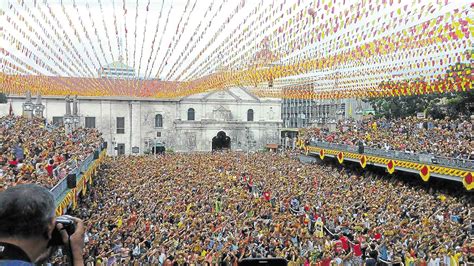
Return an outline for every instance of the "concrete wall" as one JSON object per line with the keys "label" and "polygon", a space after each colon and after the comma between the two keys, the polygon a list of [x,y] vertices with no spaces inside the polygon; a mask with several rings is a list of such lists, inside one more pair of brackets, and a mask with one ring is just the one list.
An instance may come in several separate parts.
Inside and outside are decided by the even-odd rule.
{"label": "concrete wall", "polygon": [[[95,117],[96,126],[103,134],[104,139],[108,142],[108,154],[116,154],[112,143],[125,143],[125,154],[131,154],[133,147],[139,147],[140,154],[144,152],[152,141],[164,142],[166,147],[178,151],[210,151],[212,146],[212,139],[220,131],[224,131],[231,139],[231,148],[235,150],[254,150],[263,148],[268,143],[278,143],[282,123],[280,118],[281,106],[280,101],[270,100],[266,101],[254,100],[204,99],[161,100],[147,99],[130,99],[114,97],[107,98],[79,97],[78,102],[78,108],[81,126],[85,126],[85,117]],[[45,107],[44,114],[48,121],[52,121],[53,117],[62,117],[65,113],[65,102],[63,97],[43,97],[43,103]],[[12,97],[8,99],[12,104],[15,115],[21,115],[24,97]],[[125,117],[125,134],[117,134],[117,117]],[[195,109],[195,121],[187,121],[187,111],[190,107]],[[155,128],[155,117],[159,113],[163,118],[163,127]],[[8,114],[10,103],[0,105],[0,116]],[[247,109],[254,109],[254,121],[247,122]]]}

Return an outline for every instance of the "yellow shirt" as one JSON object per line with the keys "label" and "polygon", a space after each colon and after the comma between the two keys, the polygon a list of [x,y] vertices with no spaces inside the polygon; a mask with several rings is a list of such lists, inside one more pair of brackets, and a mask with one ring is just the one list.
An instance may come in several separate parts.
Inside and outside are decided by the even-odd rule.
{"label": "yellow shirt", "polygon": [[117,222],[117,227],[120,228],[122,227],[123,222],[121,217],[120,217]]}
{"label": "yellow shirt", "polygon": [[455,255],[450,255],[450,264],[451,266],[455,266],[459,265],[459,260],[462,254],[459,252],[457,253],[453,254]]}
{"label": "yellow shirt", "polygon": [[290,266],[297,266],[298,265],[297,262],[293,261],[290,260],[290,262],[289,260],[287,265]]}
{"label": "yellow shirt", "polygon": [[412,261],[414,263],[415,261],[412,257],[408,256],[407,256],[405,260],[405,265],[409,266]]}
{"label": "yellow shirt", "polygon": [[372,128],[375,132],[377,129],[377,123],[375,122],[373,122],[372,127]]}

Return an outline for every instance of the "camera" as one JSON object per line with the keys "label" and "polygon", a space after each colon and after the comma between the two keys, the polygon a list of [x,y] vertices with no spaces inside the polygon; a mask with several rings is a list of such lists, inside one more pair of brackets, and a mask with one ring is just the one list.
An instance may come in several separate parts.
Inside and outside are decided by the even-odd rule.
{"label": "camera", "polygon": [[[56,222],[55,220],[56,225],[58,224],[62,224],[63,228],[62,230],[64,230],[67,232],[68,236],[70,236],[75,232],[76,226],[74,221],[70,216],[64,215],[56,218]],[[49,246],[59,246],[64,245],[60,231],[55,227],[52,233],[52,237],[50,241],[49,242]]]}

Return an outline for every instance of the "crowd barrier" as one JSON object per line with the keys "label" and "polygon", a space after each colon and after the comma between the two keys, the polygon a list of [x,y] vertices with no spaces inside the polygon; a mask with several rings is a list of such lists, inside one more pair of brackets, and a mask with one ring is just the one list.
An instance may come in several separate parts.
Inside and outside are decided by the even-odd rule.
{"label": "crowd barrier", "polygon": [[[70,169],[55,186],[51,189],[56,205],[56,214],[60,215],[64,214],[68,207],[76,208],[77,203],[77,198],[81,192],[85,194],[87,189],[87,185],[92,181],[92,177],[96,174],[98,168],[106,155],[106,149],[103,143],[100,147],[80,162],[72,161],[67,163]],[[68,188],[67,181],[67,175],[74,174],[76,175],[76,187],[71,189]],[[66,171],[60,171],[63,169],[58,169],[60,173],[64,173]]]}
{"label": "crowd barrier", "polygon": [[380,167],[386,167],[390,175],[396,170],[414,173],[419,173],[423,181],[427,182],[431,175],[437,177],[454,181],[462,182],[467,190],[474,190],[474,160],[442,157],[430,154],[409,153],[401,151],[385,150],[368,147],[364,147],[363,152],[358,146],[324,142],[326,141],[310,141],[306,144],[300,139],[298,144],[301,149],[304,149],[307,154],[311,153],[317,155],[323,160],[325,156],[336,157],[341,164],[345,160],[359,162],[364,169],[366,165],[374,165]]}
{"label": "crowd barrier", "polygon": [[[413,153],[409,153],[401,151],[387,150],[372,148],[368,147],[364,147],[364,154],[369,155],[388,157],[395,159],[412,161],[413,162],[432,164],[448,167],[453,167],[467,169],[474,169],[474,160],[461,159],[455,158],[451,158],[428,154]],[[351,152],[358,152],[358,147],[354,145],[340,144],[331,143],[320,141],[310,141],[310,145],[320,147],[343,150]]]}

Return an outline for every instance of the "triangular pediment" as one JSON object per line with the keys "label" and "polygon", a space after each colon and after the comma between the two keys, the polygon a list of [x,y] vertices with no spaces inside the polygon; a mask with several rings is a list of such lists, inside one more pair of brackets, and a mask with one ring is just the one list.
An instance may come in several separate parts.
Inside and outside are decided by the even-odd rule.
{"label": "triangular pediment", "polygon": [[194,101],[198,100],[199,101],[214,102],[212,101],[220,102],[225,101],[223,102],[248,101],[253,101],[258,102],[261,100],[246,89],[241,87],[232,87],[223,90],[219,90],[215,91],[196,94],[187,96],[181,99],[184,101],[189,100]]}
{"label": "triangular pediment", "polygon": [[228,109],[221,105],[219,106],[214,110],[217,111],[230,111]]}
{"label": "triangular pediment", "polygon": [[241,100],[241,99],[232,93],[227,90],[218,90],[220,91],[216,91],[212,92],[205,97],[204,98],[203,100],[208,101],[234,101]]}

